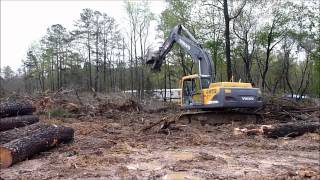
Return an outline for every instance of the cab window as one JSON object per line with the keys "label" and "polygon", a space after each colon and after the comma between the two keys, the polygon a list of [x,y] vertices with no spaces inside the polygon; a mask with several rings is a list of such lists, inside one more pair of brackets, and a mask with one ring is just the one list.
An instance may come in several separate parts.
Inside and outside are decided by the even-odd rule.
{"label": "cab window", "polygon": [[204,89],[209,88],[211,82],[210,78],[201,78],[201,82],[203,90]]}

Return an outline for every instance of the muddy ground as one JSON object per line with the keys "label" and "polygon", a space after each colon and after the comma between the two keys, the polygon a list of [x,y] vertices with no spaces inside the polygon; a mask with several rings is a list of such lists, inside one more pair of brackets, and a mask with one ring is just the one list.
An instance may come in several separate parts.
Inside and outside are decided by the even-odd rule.
{"label": "muddy ground", "polygon": [[286,138],[271,139],[260,136],[234,135],[234,128],[243,126],[245,124],[233,123],[218,125],[202,125],[197,121],[192,121],[190,125],[186,120],[179,121],[169,130],[160,130],[160,126],[156,126],[144,132],[139,131],[150,124],[164,118],[168,119],[173,118],[181,112],[176,111],[151,113],[139,111],[114,111],[100,116],[85,116],[77,118],[49,118],[45,115],[41,115],[41,121],[48,123],[61,124],[75,129],[75,138],[72,143],[59,145],[59,147],[35,156],[29,160],[18,163],[7,169],[1,169],[0,176],[4,179],[276,179],[300,179],[305,178],[320,179],[320,133],[308,133],[295,138]]}

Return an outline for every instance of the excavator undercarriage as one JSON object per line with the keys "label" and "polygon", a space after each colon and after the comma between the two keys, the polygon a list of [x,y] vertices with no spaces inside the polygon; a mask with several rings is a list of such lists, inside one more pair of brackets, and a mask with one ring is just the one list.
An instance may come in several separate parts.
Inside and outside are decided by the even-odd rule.
{"label": "excavator undercarriage", "polygon": [[259,122],[262,118],[258,113],[252,112],[252,109],[211,109],[206,111],[202,110],[190,110],[186,112],[184,112],[180,114],[178,119],[184,121],[188,123],[192,123],[194,121],[198,121],[203,125],[207,124],[210,125],[217,125],[235,123],[245,123],[243,124],[251,123],[255,123]]}

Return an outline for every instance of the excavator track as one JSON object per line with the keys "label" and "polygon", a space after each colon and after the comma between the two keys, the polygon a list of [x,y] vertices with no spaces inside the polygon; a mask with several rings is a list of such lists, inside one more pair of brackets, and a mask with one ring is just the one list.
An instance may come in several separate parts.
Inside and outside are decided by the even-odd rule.
{"label": "excavator track", "polygon": [[251,112],[247,110],[229,109],[230,110],[219,110],[199,111],[190,111],[182,113],[179,117],[179,120],[187,120],[189,124],[193,121],[198,121],[203,125],[207,124],[212,125],[217,125],[235,123],[245,124],[250,123],[255,123],[259,122],[262,118],[260,114],[251,111]]}

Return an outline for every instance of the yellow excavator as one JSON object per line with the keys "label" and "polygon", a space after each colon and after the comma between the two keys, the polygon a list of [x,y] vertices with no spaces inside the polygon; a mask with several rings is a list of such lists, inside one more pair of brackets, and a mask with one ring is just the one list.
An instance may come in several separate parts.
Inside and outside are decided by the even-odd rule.
{"label": "yellow excavator", "polygon": [[147,64],[151,65],[151,70],[160,71],[163,62],[175,43],[181,46],[191,57],[194,63],[198,63],[199,70],[197,74],[190,75],[182,77],[180,84],[181,91],[180,96],[181,101],[180,102],[183,109],[215,110],[220,109],[249,108],[256,108],[261,107],[263,104],[260,88],[254,88],[251,83],[235,82],[215,82],[213,75],[212,60],[210,55],[192,35],[188,30],[181,25],[178,25],[173,28],[168,37],[161,47],[156,51],[149,51],[147,54]]}

